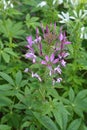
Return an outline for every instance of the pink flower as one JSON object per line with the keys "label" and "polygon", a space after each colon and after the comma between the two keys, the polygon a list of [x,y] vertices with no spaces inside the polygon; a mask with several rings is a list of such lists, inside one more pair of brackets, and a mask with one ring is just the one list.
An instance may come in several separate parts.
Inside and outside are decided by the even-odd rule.
{"label": "pink flower", "polygon": [[34,64],[36,61],[36,55],[33,54],[35,53],[30,52],[29,54],[29,52],[25,54],[25,56],[27,59],[31,59],[33,62]]}
{"label": "pink flower", "polygon": [[60,83],[62,80],[62,78],[57,78],[55,81],[54,78],[52,82],[54,86],[55,84],[56,83]]}
{"label": "pink flower", "polygon": [[62,66],[65,67],[66,65],[66,63],[63,59],[60,61]]}
{"label": "pink flower", "polygon": [[68,41],[67,38],[64,31],[63,33],[61,29],[61,31],[59,35],[59,39],[61,43],[61,48],[63,49],[64,46],[62,45],[66,44],[70,44],[72,43]]}
{"label": "pink flower", "polygon": [[42,60],[41,63],[42,64],[49,66],[52,66],[52,64],[56,64],[59,60],[58,58],[56,59],[55,60],[55,56],[53,52],[50,57],[47,55],[45,56],[45,60]]}
{"label": "pink flower", "polygon": [[[37,58],[37,62],[45,66],[46,68],[47,66],[49,76],[53,77],[52,78],[53,84],[58,83],[60,83],[62,80],[62,78],[58,76],[60,76],[62,72],[62,68],[66,66],[66,62],[65,59],[69,54],[69,53],[65,51],[65,46],[66,44],[70,44],[71,42],[68,41],[66,35],[66,33],[62,31],[62,27],[60,30],[60,32],[59,36],[57,35],[56,30],[56,23],[54,24],[54,28],[52,27],[52,23],[49,27],[48,24],[44,30],[43,24],[42,27],[42,32],[43,32],[42,36],[39,35],[39,31],[37,27],[36,30],[36,39],[32,40],[32,36],[29,36],[25,39],[27,39],[28,45],[27,44],[28,49],[27,53],[25,55],[26,58],[31,60],[34,64],[36,62],[36,58]],[[32,74],[33,75],[31,76],[36,78],[41,82],[42,80],[40,76],[38,74],[31,71]],[[30,71],[26,67],[25,72],[26,72]],[[39,62],[40,61],[42,62]]]}
{"label": "pink flower", "polygon": [[41,83],[42,80],[38,74],[37,73],[33,73],[32,71],[32,77],[36,77]]}
{"label": "pink flower", "polygon": [[59,72],[57,73],[61,74],[62,70],[61,70],[59,65],[55,68],[54,69],[54,73]]}
{"label": "pink flower", "polygon": [[36,43],[40,43],[41,41],[41,36],[40,36],[34,40],[33,43],[33,44]]}
{"label": "pink flower", "polygon": [[56,83],[60,83],[62,80],[62,78],[58,78],[56,81]]}

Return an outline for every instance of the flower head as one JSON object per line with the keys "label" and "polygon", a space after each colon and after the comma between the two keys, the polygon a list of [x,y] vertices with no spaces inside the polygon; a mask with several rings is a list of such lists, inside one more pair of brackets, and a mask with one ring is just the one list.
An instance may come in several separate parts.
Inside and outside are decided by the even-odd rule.
{"label": "flower head", "polygon": [[58,14],[58,16],[61,20],[58,22],[62,23],[66,23],[70,21],[72,19],[74,19],[74,17],[69,15],[69,12],[66,13],[62,12],[60,13],[62,14]]}
{"label": "flower head", "polygon": [[[25,55],[26,59],[30,59],[34,64],[38,62],[38,64],[40,64],[43,68],[43,65],[45,70],[45,67],[48,71],[47,72],[50,77],[52,77],[53,84],[55,83],[59,83],[63,80],[62,79],[60,76],[62,73],[62,68],[66,66],[66,62],[65,59],[69,54],[69,53],[65,51],[65,46],[71,43],[67,40],[66,33],[62,31],[62,27],[60,30],[59,36],[56,32],[56,24],[55,22],[54,27],[52,31],[52,23],[49,27],[48,24],[44,30],[43,24],[42,27],[42,32],[43,32],[42,36],[39,35],[39,31],[37,27],[36,32],[36,39],[34,40],[32,40],[32,36],[27,37],[28,45],[28,50],[26,54]],[[32,77],[36,77],[39,81],[42,81],[41,77],[36,73],[32,72]]]}

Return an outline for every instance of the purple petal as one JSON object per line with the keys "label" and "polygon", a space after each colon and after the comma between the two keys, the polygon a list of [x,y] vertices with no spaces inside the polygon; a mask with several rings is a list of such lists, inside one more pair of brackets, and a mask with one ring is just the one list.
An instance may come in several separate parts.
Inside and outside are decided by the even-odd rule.
{"label": "purple petal", "polygon": [[32,36],[30,36],[26,37],[27,40],[30,46],[32,46]]}
{"label": "purple petal", "polygon": [[45,58],[47,62],[49,62],[49,58],[46,54]]}
{"label": "purple petal", "polygon": [[64,38],[62,31],[59,36],[59,40],[62,41]]}
{"label": "purple petal", "polygon": [[53,63],[54,64],[55,64],[60,61],[59,60],[58,58],[54,60]]}
{"label": "purple petal", "polygon": [[30,54],[28,53],[26,53],[25,56],[25,58],[30,58]]}
{"label": "purple petal", "polygon": [[34,41],[32,41],[33,44],[37,43],[36,44],[41,42],[41,36],[37,37]]}
{"label": "purple petal", "polygon": [[54,58],[54,53],[52,53],[50,57],[50,61],[53,62]]}
{"label": "purple petal", "polygon": [[67,41],[65,41],[64,44],[71,44],[71,42]]}
{"label": "purple petal", "polygon": [[68,54],[70,53],[64,53],[63,56],[64,58],[70,55]]}
{"label": "purple petal", "polygon": [[36,56],[32,53],[26,53],[25,56],[27,58],[32,58]]}
{"label": "purple petal", "polygon": [[47,62],[43,60],[42,59],[41,64],[47,65]]}

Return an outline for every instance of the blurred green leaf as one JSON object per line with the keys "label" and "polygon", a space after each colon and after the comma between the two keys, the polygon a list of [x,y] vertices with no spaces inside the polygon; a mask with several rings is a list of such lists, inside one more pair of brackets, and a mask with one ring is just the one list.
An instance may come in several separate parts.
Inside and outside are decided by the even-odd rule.
{"label": "blurred green leaf", "polygon": [[60,127],[61,129],[62,130],[66,130],[67,125],[68,121],[68,113],[66,109],[64,108],[63,104],[59,103],[58,106],[59,107],[56,107],[53,111],[54,116],[56,120],[56,121]]}
{"label": "blurred green leaf", "polygon": [[46,128],[48,129],[46,130],[58,130],[58,129],[55,123],[47,116],[42,116],[38,114],[40,113],[33,112],[34,115],[37,120]]}
{"label": "blurred green leaf", "polygon": [[0,125],[0,130],[11,130],[11,127],[7,125],[1,124]]}
{"label": "blurred green leaf", "polygon": [[2,56],[5,62],[8,63],[9,63],[10,59],[10,58],[9,54],[8,54],[3,51],[2,54]]}
{"label": "blurred green leaf", "polygon": [[75,97],[75,94],[72,88],[70,88],[69,95],[69,99],[72,103]]}
{"label": "blurred green leaf", "polygon": [[10,82],[8,83],[14,86],[14,82],[12,78],[7,74],[3,72],[0,72],[0,76],[8,82]]}
{"label": "blurred green leaf", "polygon": [[81,124],[81,119],[77,119],[73,121],[72,121],[68,128],[68,130],[79,130],[79,128]]}
{"label": "blurred green leaf", "polygon": [[18,85],[21,83],[22,79],[22,74],[20,70],[18,73],[17,71],[16,78],[16,85],[20,86]]}
{"label": "blurred green leaf", "polygon": [[12,102],[11,99],[7,98],[9,97],[0,96],[0,107],[4,106],[8,106],[11,105]]}
{"label": "blurred green leaf", "polygon": [[9,90],[13,88],[10,84],[2,84],[4,85],[0,85],[0,91],[5,91]]}

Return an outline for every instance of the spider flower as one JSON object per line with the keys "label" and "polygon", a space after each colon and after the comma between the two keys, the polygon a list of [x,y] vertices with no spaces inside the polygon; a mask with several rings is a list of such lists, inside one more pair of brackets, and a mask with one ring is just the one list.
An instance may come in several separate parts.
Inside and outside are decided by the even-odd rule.
{"label": "spider flower", "polygon": [[[39,34],[39,30],[40,29],[36,28],[36,39],[33,40],[32,36],[29,36],[26,38],[28,43],[27,47],[28,49],[26,55],[25,53],[25,58],[28,59],[30,59],[34,64],[36,63],[41,64],[39,65],[45,68],[43,69],[49,70],[47,71],[46,71],[51,78],[52,76],[52,80],[53,84],[58,83],[60,83],[62,80],[62,76],[61,78],[62,72],[62,68],[66,66],[66,62],[65,58],[70,54],[66,51],[65,50],[65,46],[66,46],[71,43],[71,42],[67,40],[66,33],[62,31],[62,27],[60,30],[60,34],[56,33],[57,32],[56,23],[54,24],[54,28],[50,28],[52,27],[52,23],[49,27],[48,24],[45,29],[42,24],[41,28],[42,30],[42,35]],[[37,72],[33,73],[35,72],[31,71],[32,72],[31,74],[32,78],[37,78],[41,83],[44,79],[40,76],[39,76]],[[44,70],[43,75],[45,72],[45,70]]]}

